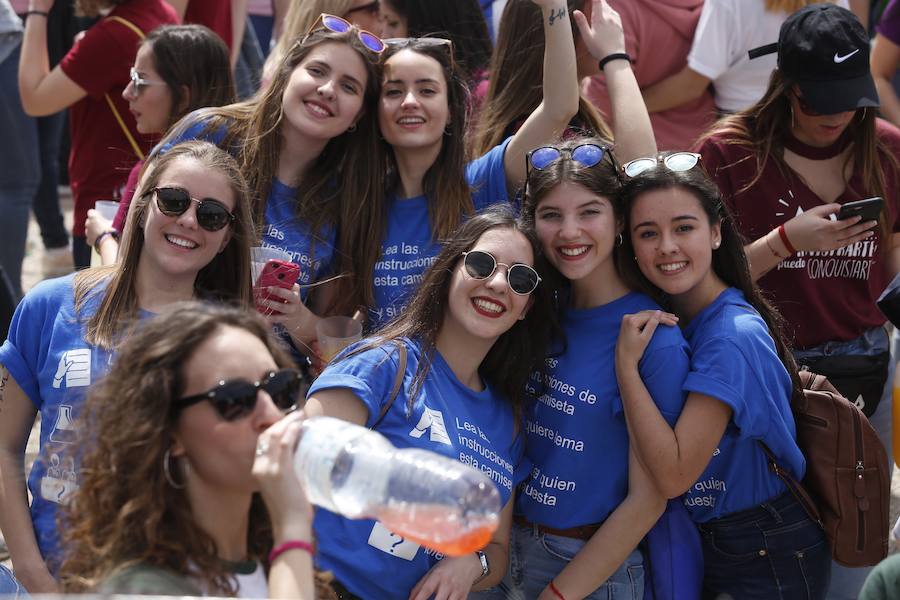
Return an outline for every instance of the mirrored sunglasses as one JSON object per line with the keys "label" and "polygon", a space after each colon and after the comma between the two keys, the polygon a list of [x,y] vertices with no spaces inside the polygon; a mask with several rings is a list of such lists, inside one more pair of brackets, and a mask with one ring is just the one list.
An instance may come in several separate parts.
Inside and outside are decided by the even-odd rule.
{"label": "mirrored sunglasses", "polygon": [[570,150],[553,146],[545,146],[537,148],[527,154],[528,163],[534,170],[543,170],[564,156],[568,156],[572,160],[584,167],[592,167],[600,163],[608,151],[608,147],[591,144],[582,144]]}
{"label": "mirrored sunglasses", "polygon": [[536,289],[541,279],[535,269],[528,265],[517,263],[510,265],[503,263],[498,263],[493,255],[488,252],[479,250],[463,252],[465,270],[470,277],[481,280],[489,278],[494,274],[498,265],[506,267],[507,271],[506,277],[509,288],[515,293],[521,295],[528,295]]}
{"label": "mirrored sunglasses", "polygon": [[157,206],[162,214],[171,217],[177,217],[185,213],[192,202],[197,202],[196,216],[197,223],[200,227],[208,231],[213,232],[220,230],[236,220],[234,216],[223,203],[215,199],[207,198],[200,200],[191,197],[187,190],[179,187],[159,187],[150,191],[156,195]]}
{"label": "mirrored sunglasses", "polygon": [[310,34],[319,29],[323,28],[336,33],[346,33],[352,29],[356,29],[358,40],[369,50],[376,54],[381,54],[385,49],[385,42],[379,37],[373,33],[356,27],[348,21],[338,16],[322,13],[309,29],[303,38],[304,42]]}
{"label": "mirrored sunglasses", "polygon": [[284,411],[298,408],[298,397],[302,380],[302,374],[294,369],[283,369],[270,372],[262,380],[252,383],[242,379],[222,380],[214,388],[202,393],[181,398],[175,401],[175,407],[180,410],[208,399],[223,420],[232,421],[242,418],[252,413],[257,403],[259,390],[263,390],[270,396],[275,406]]}
{"label": "mirrored sunglasses", "polygon": [[649,157],[640,158],[630,161],[624,165],[623,170],[627,176],[633,178],[656,166],[660,161],[669,170],[675,172],[681,172],[688,171],[695,167],[700,161],[701,155],[696,153],[688,152],[675,152],[665,156]]}

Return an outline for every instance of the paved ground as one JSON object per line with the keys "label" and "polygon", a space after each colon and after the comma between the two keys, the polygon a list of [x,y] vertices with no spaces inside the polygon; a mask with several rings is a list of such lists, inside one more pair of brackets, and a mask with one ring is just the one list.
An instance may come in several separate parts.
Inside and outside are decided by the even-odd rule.
{"label": "paved ground", "polygon": [[[43,278],[41,259],[43,255],[43,250],[38,229],[33,219],[29,226],[28,248],[23,268],[23,286],[26,291]],[[900,514],[900,469],[895,469],[892,484],[891,513],[891,523],[894,523]],[[26,468],[30,466],[37,452],[38,430],[39,421],[33,429],[26,453]],[[67,227],[71,227],[72,213],[71,197],[67,188],[61,188],[61,201],[65,212]],[[3,544],[2,535],[0,533],[0,560],[9,567],[8,555]],[[891,539],[890,548],[891,554],[900,551],[900,545]]]}

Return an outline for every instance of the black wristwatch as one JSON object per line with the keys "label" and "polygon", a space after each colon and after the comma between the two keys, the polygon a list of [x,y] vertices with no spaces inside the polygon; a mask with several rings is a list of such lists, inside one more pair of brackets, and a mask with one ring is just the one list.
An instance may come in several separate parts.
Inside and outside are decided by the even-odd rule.
{"label": "black wristwatch", "polygon": [[472,584],[477,583],[486,577],[490,572],[489,564],[486,555],[483,551],[479,550],[475,552],[480,561],[482,572],[481,576],[476,579]]}

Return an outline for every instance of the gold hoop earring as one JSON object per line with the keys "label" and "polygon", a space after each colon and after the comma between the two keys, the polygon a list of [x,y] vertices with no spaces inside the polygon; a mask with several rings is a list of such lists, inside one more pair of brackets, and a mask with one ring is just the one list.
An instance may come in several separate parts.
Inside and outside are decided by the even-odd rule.
{"label": "gold hoop earring", "polygon": [[171,448],[167,448],[164,454],[163,461],[164,476],[170,486],[176,489],[183,489],[187,486],[185,483],[177,484],[172,476],[170,468],[171,454]]}

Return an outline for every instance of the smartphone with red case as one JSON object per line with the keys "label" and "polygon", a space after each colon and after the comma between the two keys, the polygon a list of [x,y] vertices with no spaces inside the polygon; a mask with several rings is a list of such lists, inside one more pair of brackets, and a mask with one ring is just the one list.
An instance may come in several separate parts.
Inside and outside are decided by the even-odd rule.
{"label": "smartphone with red case", "polygon": [[271,299],[282,300],[278,297],[272,296],[266,291],[268,287],[278,287],[289,290],[293,288],[300,275],[300,267],[296,263],[271,258],[263,267],[258,278],[253,290],[254,298],[258,311],[265,315],[269,315],[273,312],[271,308],[260,306],[260,300],[266,300]]}

